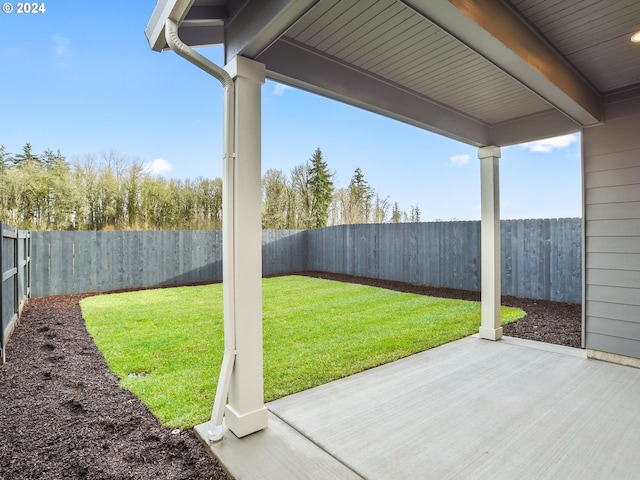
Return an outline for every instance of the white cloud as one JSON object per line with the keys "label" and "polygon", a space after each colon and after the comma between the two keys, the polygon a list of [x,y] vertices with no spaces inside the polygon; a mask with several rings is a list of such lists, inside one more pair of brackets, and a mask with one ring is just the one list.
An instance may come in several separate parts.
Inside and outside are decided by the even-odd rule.
{"label": "white cloud", "polygon": [[157,158],[151,162],[145,163],[144,167],[145,171],[146,171],[154,175],[160,175],[165,173],[169,173],[173,168],[171,164],[166,160],[161,158]]}
{"label": "white cloud", "polygon": [[61,57],[68,56],[69,50],[70,41],[66,38],[62,36],[58,35],[52,35],[52,39],[54,43],[54,51],[55,55]]}
{"label": "white cloud", "polygon": [[462,154],[460,155],[455,155],[451,157],[450,158],[451,163],[455,165],[467,165],[470,159],[470,155],[466,154]]}
{"label": "white cloud", "polygon": [[532,152],[549,153],[556,149],[562,149],[566,148],[578,140],[577,134],[570,134],[537,141],[524,143],[520,145],[523,148],[527,149]]}
{"label": "white cloud", "polygon": [[292,89],[292,87],[283,84],[277,83],[276,83],[272,93],[275,96],[281,96],[283,95],[285,91]]}

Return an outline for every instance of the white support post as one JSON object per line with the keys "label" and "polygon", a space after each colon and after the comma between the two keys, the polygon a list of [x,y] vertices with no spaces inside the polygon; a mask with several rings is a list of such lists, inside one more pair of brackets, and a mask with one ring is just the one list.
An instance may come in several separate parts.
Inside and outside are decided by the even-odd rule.
{"label": "white support post", "polygon": [[261,239],[261,87],[265,80],[265,65],[243,57],[234,57],[225,68],[235,82],[235,159],[229,159],[223,173],[223,189],[226,189],[222,220],[232,220],[224,224],[229,228],[223,233],[224,293],[225,323],[232,321],[234,326],[224,335],[233,334],[236,355],[230,382],[228,401],[225,411],[225,423],[236,436],[242,437],[266,428],[267,424],[267,411],[264,405],[263,386],[262,284]]}
{"label": "white support post", "polygon": [[500,225],[499,169],[500,148],[495,146],[487,146],[478,149],[481,171],[481,303],[481,326],[479,332],[480,339],[498,340],[502,335],[500,310],[501,292]]}

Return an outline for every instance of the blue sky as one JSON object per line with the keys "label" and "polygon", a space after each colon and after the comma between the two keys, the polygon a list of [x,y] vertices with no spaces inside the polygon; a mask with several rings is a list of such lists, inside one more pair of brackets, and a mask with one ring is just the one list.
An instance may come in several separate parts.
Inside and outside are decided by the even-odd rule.
{"label": "blue sky", "polygon": [[[0,143],[11,153],[18,153],[27,141],[38,154],[49,148],[61,151],[71,162],[90,154],[99,157],[111,151],[127,158],[140,160],[167,178],[217,177],[221,175],[221,153],[222,89],[216,81],[172,52],[152,52],[143,33],[156,0],[111,0],[107,2],[72,0],[51,0],[45,3],[45,13],[24,14],[10,13],[0,13]],[[337,102],[268,81],[263,88],[263,172],[273,167],[287,172],[308,159],[319,146],[330,169],[336,172],[336,186],[347,186],[355,168],[360,167],[369,183],[384,197],[388,196],[407,212],[416,204],[420,207],[422,220],[480,219],[479,165],[476,148]],[[578,134],[557,139],[502,149],[501,178],[502,218],[531,218],[581,216],[580,140]],[[222,57],[220,48],[201,49],[202,53],[219,63]]]}

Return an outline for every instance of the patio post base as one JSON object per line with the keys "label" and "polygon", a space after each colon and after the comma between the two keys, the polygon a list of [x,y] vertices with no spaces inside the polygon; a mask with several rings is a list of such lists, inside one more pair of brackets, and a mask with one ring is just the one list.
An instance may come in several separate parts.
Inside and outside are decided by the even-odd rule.
{"label": "patio post base", "polygon": [[229,404],[225,408],[225,423],[229,430],[239,438],[246,436],[261,430],[267,427],[267,408],[265,407],[248,413],[242,414],[237,413]]}
{"label": "patio post base", "polygon": [[496,341],[502,337],[503,331],[502,327],[494,328],[480,327],[479,332],[479,337],[485,339]]}

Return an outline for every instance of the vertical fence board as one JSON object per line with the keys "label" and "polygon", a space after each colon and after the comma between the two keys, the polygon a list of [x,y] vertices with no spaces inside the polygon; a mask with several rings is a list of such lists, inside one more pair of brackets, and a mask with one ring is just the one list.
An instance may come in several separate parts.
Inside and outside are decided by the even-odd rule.
{"label": "vertical fence board", "polygon": [[315,229],[306,232],[306,242],[304,242],[306,245],[306,267],[310,270],[316,270],[315,266],[317,262],[316,253],[317,251],[321,251],[319,244],[323,229]]}
{"label": "vertical fence board", "polygon": [[42,239],[43,237],[42,232],[32,232],[32,246],[31,250],[32,264],[31,273],[32,271],[31,285],[33,296],[38,296],[34,293],[41,291],[41,285],[43,285],[46,272],[40,272],[36,270],[38,268],[38,263],[35,259],[39,257],[44,257],[40,250],[45,248],[45,243]]}
{"label": "vertical fence board", "polygon": [[583,286],[582,281],[582,248],[584,248],[582,241],[583,221],[580,219],[574,219],[580,221],[574,221],[571,226],[572,230],[572,235],[566,234],[571,238],[567,239],[567,244],[570,244],[572,271],[570,288],[567,289],[576,293],[572,300],[566,300],[576,303],[580,303],[582,300],[582,290]]}
{"label": "vertical fence board", "polygon": [[190,264],[193,270],[193,274],[194,282],[197,283],[201,282],[200,278],[203,274],[203,271],[205,267],[202,263],[202,257],[203,247],[205,239],[202,231],[194,231],[192,235],[192,245],[190,255]]}
{"label": "vertical fence board", "polygon": [[92,280],[92,265],[93,259],[92,244],[93,246],[92,232],[77,232],[74,236],[74,256],[73,261],[74,283],[74,291],[77,293],[85,292],[94,290],[94,286]]}
{"label": "vertical fence board", "polygon": [[5,268],[5,238],[4,234],[5,228],[0,221],[0,362],[4,364],[5,360],[5,345],[9,338],[9,308],[8,301],[5,301],[4,276]]}
{"label": "vertical fence board", "polygon": [[50,253],[49,263],[50,273],[49,280],[52,290],[50,294],[53,295],[57,295],[65,290],[62,287],[62,282],[68,281],[68,279],[64,277],[64,272],[62,271],[61,264],[62,236],[54,235],[54,232],[48,232],[49,239]]}
{"label": "vertical fence board", "polygon": [[558,219],[556,222],[555,228],[550,228],[549,233],[549,241],[551,249],[549,263],[548,298],[555,299],[564,287],[560,285],[561,278],[560,278],[562,267],[561,261],[564,254],[564,249],[562,231],[566,226],[563,219]]}
{"label": "vertical fence board", "polygon": [[216,275],[215,279],[222,280],[223,278],[223,260],[222,237],[222,231],[217,231],[213,233],[215,233],[216,237],[215,243],[216,259],[217,259],[215,264],[216,268],[215,275]]}
{"label": "vertical fence board", "polygon": [[501,268],[502,272],[501,279],[501,290],[506,291],[513,288],[514,274],[513,270],[514,268],[511,245],[513,236],[513,226],[512,222],[501,222]]}

